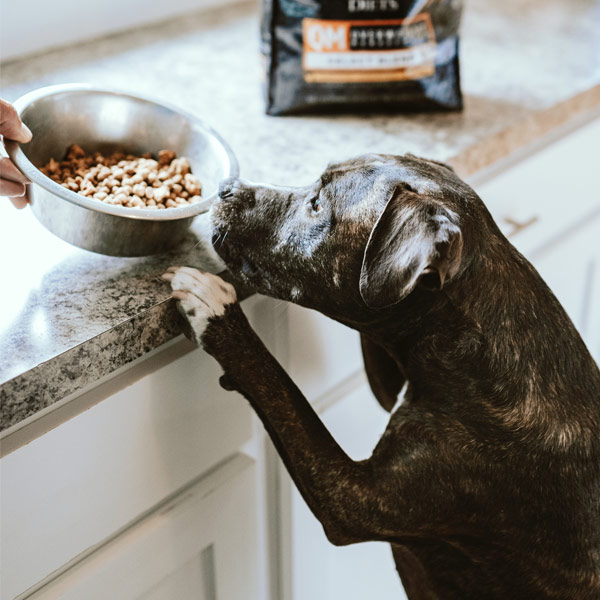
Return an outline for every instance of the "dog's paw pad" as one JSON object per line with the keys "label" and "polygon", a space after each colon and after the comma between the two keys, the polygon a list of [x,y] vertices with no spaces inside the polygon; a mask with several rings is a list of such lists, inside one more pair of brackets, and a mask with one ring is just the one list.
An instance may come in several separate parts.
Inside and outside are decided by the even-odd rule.
{"label": "dog's paw pad", "polygon": [[191,326],[197,341],[208,325],[209,319],[223,315],[226,306],[237,301],[236,292],[232,285],[217,276],[188,267],[170,267],[162,277],[171,283],[172,297],[178,301],[178,308],[183,316],[187,319]]}

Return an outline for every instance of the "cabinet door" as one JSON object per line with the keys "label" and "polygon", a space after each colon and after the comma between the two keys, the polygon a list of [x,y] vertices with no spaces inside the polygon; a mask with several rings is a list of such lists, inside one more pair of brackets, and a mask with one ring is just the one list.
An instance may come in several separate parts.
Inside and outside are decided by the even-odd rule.
{"label": "cabinet door", "polygon": [[598,159],[598,141],[600,137],[600,119],[596,119],[562,138],[490,177],[473,175],[471,184],[489,208],[500,227],[523,254],[531,259],[551,245],[560,242],[565,235],[576,234],[579,229],[594,218],[600,217],[600,196],[597,183]]}
{"label": "cabinet door", "polygon": [[359,334],[355,331],[315,311],[295,305],[288,305],[289,348],[288,353],[289,364],[285,365],[291,377],[311,402],[318,401],[321,396],[338,385],[347,378],[362,369],[363,365]]}
{"label": "cabinet door", "polygon": [[89,393],[100,394],[102,399],[91,408],[0,460],[2,495],[0,528],[3,575],[0,581],[0,597],[9,599],[28,589],[82,553],[95,546],[237,451],[252,438],[252,412],[239,395],[222,390],[219,385],[220,366],[200,349],[191,350],[157,370],[146,366],[155,359],[147,359],[134,368],[151,371],[128,386],[131,369],[122,375],[125,380],[112,379]]}
{"label": "cabinet door", "polygon": [[[371,542],[342,547],[336,547],[329,543],[320,524],[310,511],[282,465],[280,477],[282,496],[282,529],[284,554],[282,558],[282,582],[281,599],[288,600],[401,600],[405,598],[388,543]],[[372,396],[365,376],[361,376],[354,390],[321,414],[323,421],[337,441],[352,458],[358,460],[368,457],[386,427],[389,417]]]}
{"label": "cabinet door", "polygon": [[571,235],[559,240],[530,258],[545,281],[551,288],[579,331],[596,361],[600,364],[600,247],[597,242],[600,231],[600,217],[592,220]]}
{"label": "cabinet door", "polygon": [[188,486],[163,503],[35,592],[19,597],[40,600],[107,600],[216,600],[259,600],[257,577],[256,487],[253,461],[246,456],[238,454],[213,472]]}
{"label": "cabinet door", "polygon": [[600,248],[597,241],[600,234],[600,196],[597,183],[597,148],[600,137],[600,119],[596,119],[489,180],[475,187],[512,243],[530,260],[553,291],[578,329],[596,360],[600,360]]}

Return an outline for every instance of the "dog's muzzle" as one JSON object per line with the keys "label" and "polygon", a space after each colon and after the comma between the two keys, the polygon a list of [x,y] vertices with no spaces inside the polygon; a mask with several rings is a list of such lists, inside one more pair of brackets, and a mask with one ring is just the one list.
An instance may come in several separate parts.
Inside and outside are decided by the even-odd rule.
{"label": "dog's muzzle", "polygon": [[220,201],[241,200],[246,208],[253,206],[256,196],[257,191],[260,187],[238,177],[230,177],[221,181],[219,185],[218,196]]}
{"label": "dog's muzzle", "polygon": [[218,195],[221,200],[225,200],[234,196],[240,189],[240,180],[236,177],[230,177],[225,179],[220,182],[218,191]]}

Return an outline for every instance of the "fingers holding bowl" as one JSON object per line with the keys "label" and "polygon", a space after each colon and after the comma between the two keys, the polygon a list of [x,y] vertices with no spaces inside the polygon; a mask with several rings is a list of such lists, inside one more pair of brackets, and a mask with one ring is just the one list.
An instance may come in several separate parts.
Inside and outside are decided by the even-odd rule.
{"label": "fingers holding bowl", "polygon": [[12,203],[18,208],[22,208],[27,205],[27,190],[26,185],[29,181],[19,170],[10,159],[3,156],[0,160],[0,195],[10,197]]}

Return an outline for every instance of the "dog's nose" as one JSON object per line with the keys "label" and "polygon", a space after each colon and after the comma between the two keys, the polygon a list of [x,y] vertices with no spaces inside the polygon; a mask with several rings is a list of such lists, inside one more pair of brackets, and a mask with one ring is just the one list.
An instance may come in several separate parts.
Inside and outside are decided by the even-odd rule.
{"label": "dog's nose", "polygon": [[230,177],[221,181],[219,185],[218,194],[219,198],[224,199],[231,197],[235,194],[235,192],[239,187],[239,182],[238,178],[234,177]]}

